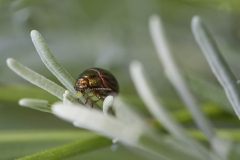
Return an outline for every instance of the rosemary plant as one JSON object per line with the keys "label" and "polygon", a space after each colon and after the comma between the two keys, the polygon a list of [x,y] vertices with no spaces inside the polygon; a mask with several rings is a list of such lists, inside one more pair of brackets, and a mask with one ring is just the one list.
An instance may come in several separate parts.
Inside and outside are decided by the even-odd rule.
{"label": "rosemary plant", "polygon": [[[199,105],[193,96],[184,78],[178,68],[172,57],[166,41],[159,16],[151,16],[149,23],[150,32],[156,49],[162,64],[165,68],[166,74],[172,84],[190,112],[195,122],[205,135],[212,149],[210,149],[189,136],[184,129],[171,115],[161,103],[161,100],[157,100],[156,95],[149,84],[143,70],[142,64],[137,61],[133,61],[130,65],[130,73],[135,86],[140,96],[143,100],[149,110],[158,122],[161,123],[171,136],[159,133],[153,127],[148,125],[142,117],[130,109],[130,106],[119,97],[114,100],[111,95],[104,99],[102,112],[95,103],[93,108],[85,106],[90,106],[93,103],[90,101],[85,105],[86,97],[82,95],[78,97],[75,92],[74,87],[74,80],[71,76],[56,60],[40,34],[36,31],[31,31],[31,37],[37,51],[43,62],[47,67],[59,80],[66,88],[61,87],[52,81],[26,67],[15,60],[11,58],[7,59],[7,64],[13,71],[33,84],[49,92],[63,101],[51,104],[44,100],[24,98],[19,101],[20,105],[46,112],[49,112],[73,124],[74,126],[87,129],[99,133],[107,138],[112,139],[112,143],[118,143],[130,147],[140,154],[150,159],[177,160],[181,159],[188,160],[199,160],[206,159],[217,160],[221,159],[224,160],[228,159],[231,146],[231,142],[220,139],[215,132],[210,120],[204,114],[200,109]],[[240,115],[238,86],[236,84],[236,80],[225,61],[207,29],[199,17],[194,17],[192,23],[192,27],[195,38],[207,59],[214,73],[224,88],[229,99],[238,117]],[[27,156],[19,159],[25,160],[32,159],[60,159],[77,154],[82,152],[83,142],[76,142],[71,144],[52,149],[39,153]],[[86,147],[93,148],[101,146],[112,145],[108,139],[101,137],[93,137],[94,144]],[[114,106],[116,117],[108,113],[110,106]]]}

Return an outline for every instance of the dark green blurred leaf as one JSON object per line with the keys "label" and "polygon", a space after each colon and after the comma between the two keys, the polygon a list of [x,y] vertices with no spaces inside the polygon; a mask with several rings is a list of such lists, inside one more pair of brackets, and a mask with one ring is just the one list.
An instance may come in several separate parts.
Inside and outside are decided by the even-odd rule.
{"label": "dark green blurred leaf", "polygon": [[[88,131],[78,130],[74,131],[64,130],[55,130],[35,131],[8,131],[4,132],[4,131],[0,132],[0,141],[1,159],[14,159],[41,151],[41,152],[28,157],[22,159],[59,159],[65,157],[71,156],[76,154],[80,154],[101,148],[111,144],[111,141],[96,134]],[[49,149],[53,147],[57,147],[58,148]]]}
{"label": "dark green blurred leaf", "polygon": [[44,90],[37,87],[24,85],[2,85],[4,84],[0,85],[0,101],[5,102],[18,102],[20,99],[25,98],[33,98],[47,100],[51,102],[59,101],[60,100],[56,97],[45,91]]}

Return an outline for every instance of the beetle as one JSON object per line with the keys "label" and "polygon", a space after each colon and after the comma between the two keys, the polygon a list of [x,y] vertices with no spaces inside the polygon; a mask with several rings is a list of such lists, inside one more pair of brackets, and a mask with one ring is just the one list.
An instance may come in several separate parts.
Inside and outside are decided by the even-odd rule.
{"label": "beetle", "polygon": [[74,88],[77,91],[75,92],[80,92],[84,95],[90,92],[94,94],[93,95],[86,98],[86,102],[83,104],[86,104],[87,103],[89,98],[92,98],[94,95],[99,99],[93,102],[96,102],[100,100],[103,100],[108,96],[110,95],[115,96],[119,93],[119,87],[118,83],[116,79],[109,71],[99,68],[90,68],[85,70],[77,77],[76,82]]}

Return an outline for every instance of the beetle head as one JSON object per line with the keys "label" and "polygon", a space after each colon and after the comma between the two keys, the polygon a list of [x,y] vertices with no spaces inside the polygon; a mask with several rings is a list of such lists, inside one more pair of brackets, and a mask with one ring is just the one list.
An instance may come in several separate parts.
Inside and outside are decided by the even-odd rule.
{"label": "beetle head", "polygon": [[83,77],[82,77],[78,79],[76,83],[74,89],[75,87],[76,92],[77,91],[83,92],[86,88],[87,89],[89,85],[89,80],[87,78]]}

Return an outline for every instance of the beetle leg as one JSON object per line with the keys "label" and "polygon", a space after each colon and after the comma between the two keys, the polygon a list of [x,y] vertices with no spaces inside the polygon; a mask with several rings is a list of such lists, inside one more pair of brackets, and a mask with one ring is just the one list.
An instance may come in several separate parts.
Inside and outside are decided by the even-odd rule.
{"label": "beetle leg", "polygon": [[85,99],[87,100],[83,103],[86,104],[87,104],[88,100],[92,97],[94,96],[89,96]]}
{"label": "beetle leg", "polygon": [[97,103],[100,99],[97,99],[99,100],[92,101],[92,109],[93,107],[93,103]]}

